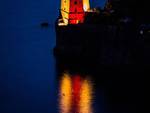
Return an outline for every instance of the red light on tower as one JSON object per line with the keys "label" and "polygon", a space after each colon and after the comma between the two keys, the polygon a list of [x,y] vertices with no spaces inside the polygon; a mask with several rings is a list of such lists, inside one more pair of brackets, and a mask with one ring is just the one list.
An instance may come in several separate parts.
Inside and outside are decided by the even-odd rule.
{"label": "red light on tower", "polygon": [[70,0],[70,4],[69,17],[69,24],[74,24],[83,23],[84,19],[84,14],[83,5],[83,1],[81,0]]}

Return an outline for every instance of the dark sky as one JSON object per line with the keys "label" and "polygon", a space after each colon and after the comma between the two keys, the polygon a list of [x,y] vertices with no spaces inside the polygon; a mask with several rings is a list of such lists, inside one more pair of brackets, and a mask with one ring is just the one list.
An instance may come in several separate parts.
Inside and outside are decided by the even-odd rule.
{"label": "dark sky", "polygon": [[[0,4],[0,10],[1,16],[0,20],[1,27],[3,26],[7,27],[6,26],[12,27],[21,26],[25,25],[23,26],[36,25],[40,23],[38,22],[46,21],[44,20],[51,22],[49,23],[54,23],[55,20],[58,14],[59,4],[60,0],[25,0],[2,0]],[[90,0],[91,4],[91,7],[99,6],[103,7],[103,4],[104,6],[106,0]]]}
{"label": "dark sky", "polygon": [[[59,3],[60,0],[1,0],[0,5],[0,54],[0,105],[0,113],[56,113],[55,108],[56,100],[55,65],[55,61],[53,55],[53,48],[55,45],[55,36],[54,23],[58,15]],[[40,23],[45,22],[45,21],[50,23],[50,27],[46,29],[40,27]],[[103,0],[99,0],[99,4]]]}
{"label": "dark sky", "polygon": [[92,7],[99,7],[103,8],[107,0],[90,0],[91,6]]}

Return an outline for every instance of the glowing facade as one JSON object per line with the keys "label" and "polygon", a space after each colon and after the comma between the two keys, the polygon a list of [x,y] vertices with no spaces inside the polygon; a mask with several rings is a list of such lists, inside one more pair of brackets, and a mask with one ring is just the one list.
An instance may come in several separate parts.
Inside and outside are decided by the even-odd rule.
{"label": "glowing facade", "polygon": [[89,0],[83,0],[83,8],[85,12],[89,10],[90,8],[90,4]]}
{"label": "glowing facade", "polygon": [[84,22],[84,18],[85,12],[89,10],[90,9],[90,5],[89,0],[61,0],[61,12],[63,23],[62,25],[75,24],[82,23]]}

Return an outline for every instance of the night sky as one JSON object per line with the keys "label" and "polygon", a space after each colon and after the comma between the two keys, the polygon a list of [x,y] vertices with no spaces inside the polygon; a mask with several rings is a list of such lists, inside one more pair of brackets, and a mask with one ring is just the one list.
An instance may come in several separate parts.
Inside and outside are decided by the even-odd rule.
{"label": "night sky", "polygon": [[[55,70],[55,60],[53,56],[53,48],[55,45],[55,36],[54,23],[58,15],[59,4],[60,0],[2,0],[0,4],[0,54],[0,105],[0,113],[53,113],[57,112],[55,108],[56,108],[56,91]],[[103,6],[105,0],[99,0],[99,2],[93,2],[92,6],[99,4],[99,6]],[[47,22],[51,25],[47,28],[41,28],[40,24],[43,22]]]}

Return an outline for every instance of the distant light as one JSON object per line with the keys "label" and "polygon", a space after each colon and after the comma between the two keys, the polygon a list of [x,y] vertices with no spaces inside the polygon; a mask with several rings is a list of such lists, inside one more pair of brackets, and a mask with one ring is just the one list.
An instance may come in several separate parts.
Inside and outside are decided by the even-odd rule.
{"label": "distant light", "polygon": [[87,8],[88,9],[86,5],[83,6],[85,12],[86,10],[87,12]]}
{"label": "distant light", "polygon": [[58,23],[58,26],[67,26],[67,24],[65,23]]}
{"label": "distant light", "polygon": [[58,26],[67,26],[68,24],[69,23],[65,22],[64,23],[65,19],[60,18],[62,19],[58,19]]}
{"label": "distant light", "polygon": [[143,35],[144,31],[143,33],[143,29],[142,31],[141,29],[140,34]]}

